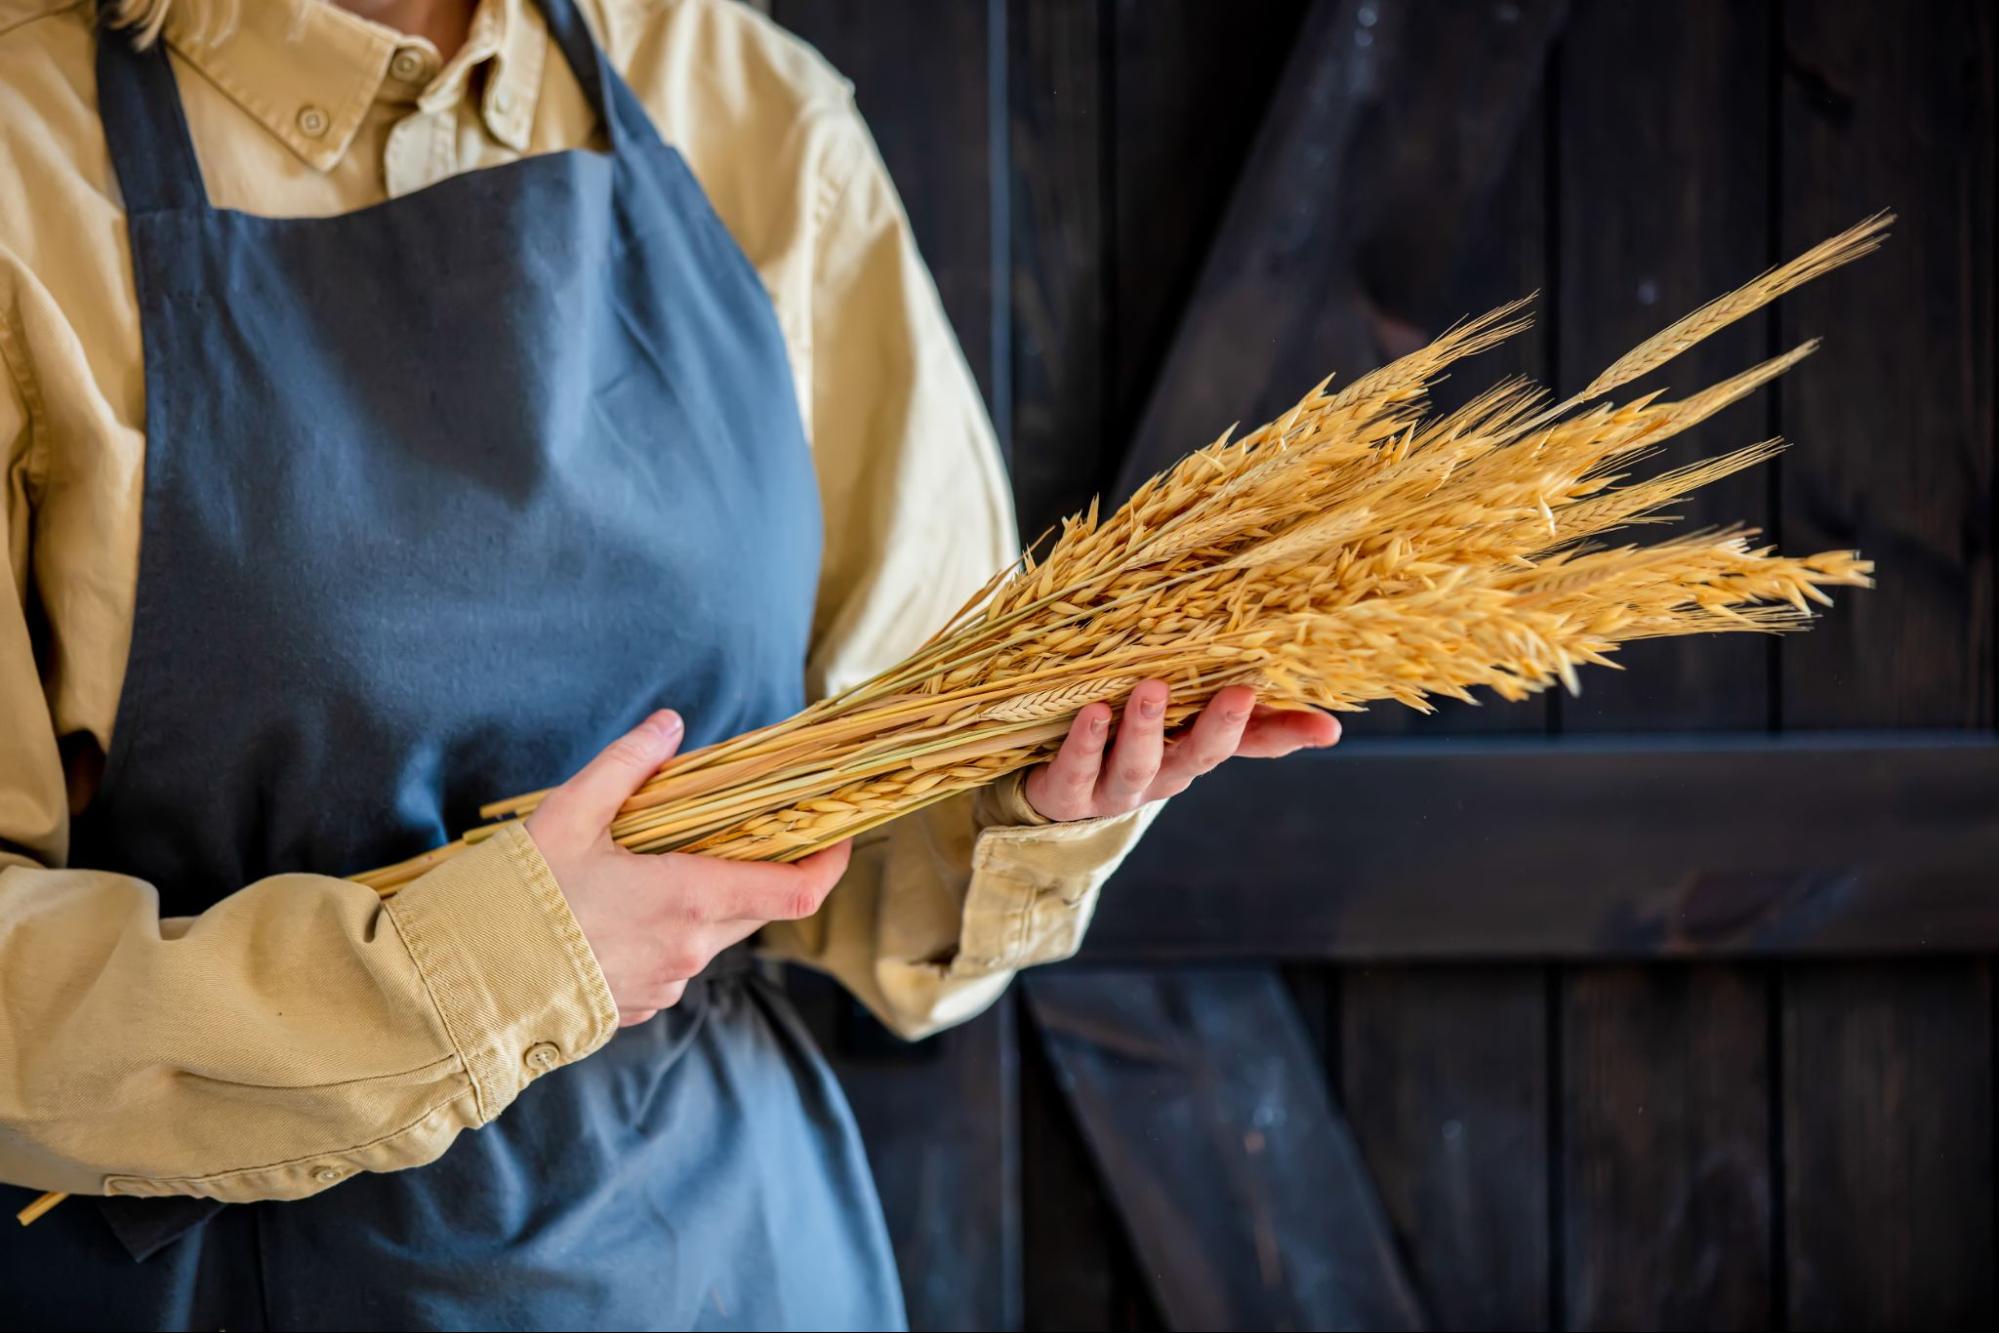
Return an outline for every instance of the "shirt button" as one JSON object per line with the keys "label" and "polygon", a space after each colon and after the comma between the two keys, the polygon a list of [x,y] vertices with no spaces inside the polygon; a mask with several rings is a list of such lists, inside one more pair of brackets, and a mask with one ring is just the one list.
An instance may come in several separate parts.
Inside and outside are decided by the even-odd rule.
{"label": "shirt button", "polygon": [[536,1074],[549,1072],[560,1064],[560,1052],[558,1047],[551,1043],[543,1042],[536,1044],[529,1048],[524,1057],[526,1065]]}
{"label": "shirt button", "polygon": [[500,115],[505,115],[511,110],[513,103],[511,95],[503,89],[495,92],[491,102],[495,112]]}
{"label": "shirt button", "polygon": [[426,78],[430,72],[428,59],[424,53],[414,48],[405,48],[396,52],[390,63],[390,74],[400,80],[414,83]]}
{"label": "shirt button", "polygon": [[330,124],[329,117],[323,109],[315,105],[308,104],[300,108],[297,114],[296,121],[299,130],[309,137],[317,138],[325,134]]}
{"label": "shirt button", "polygon": [[326,1185],[336,1183],[344,1178],[347,1173],[342,1169],[332,1166],[322,1166],[313,1172],[313,1177],[318,1183]]}

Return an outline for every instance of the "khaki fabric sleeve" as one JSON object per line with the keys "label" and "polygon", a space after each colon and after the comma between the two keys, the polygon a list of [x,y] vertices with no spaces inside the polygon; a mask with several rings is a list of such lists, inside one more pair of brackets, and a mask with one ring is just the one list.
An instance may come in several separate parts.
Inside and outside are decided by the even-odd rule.
{"label": "khaki fabric sleeve", "polygon": [[339,878],[288,873],[235,889],[199,917],[162,919],[154,887],[128,876],[66,868],[70,813],[62,761],[30,626],[31,554],[41,450],[33,390],[0,302],[0,461],[5,461],[0,540],[9,564],[0,586],[0,1182],[76,1193],[191,1194],[233,1201],[307,1196],[359,1171],[395,1170],[435,1160],[459,1132],[498,1116],[532,1077],[597,1049],[614,1031],[618,1015],[595,961],[534,843],[517,826],[426,875],[385,905],[371,889]]}
{"label": "khaki fabric sleeve", "polygon": [[[850,100],[825,108],[812,127],[823,141],[807,384],[808,424],[824,497],[826,544],[809,680],[815,695],[832,692],[892,665],[913,650],[1019,550],[1010,493],[992,426],[880,156]],[[832,974],[894,1031],[915,1038],[974,1016],[998,997],[1017,968],[1070,956],[1087,927],[1100,887],[1156,814],[1156,804],[1106,820],[1050,825],[1025,803],[1017,775],[983,791],[938,803],[857,841],[852,867],[816,917],[766,927],[760,941],[768,952]]]}

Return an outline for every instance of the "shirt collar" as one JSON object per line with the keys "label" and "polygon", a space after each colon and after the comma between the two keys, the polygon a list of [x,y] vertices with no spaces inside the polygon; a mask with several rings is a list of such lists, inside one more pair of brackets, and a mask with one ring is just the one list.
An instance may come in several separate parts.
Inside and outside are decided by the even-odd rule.
{"label": "shirt collar", "polygon": [[549,39],[539,8],[522,0],[480,0],[465,45],[442,69],[433,44],[372,21],[324,0],[290,5],[258,1],[240,6],[237,22],[224,37],[205,38],[184,5],[170,9],[164,34],[171,47],[312,168],[328,172],[341,161],[375,100],[411,89],[390,73],[398,53],[415,53],[434,76],[414,92],[417,105],[428,112],[446,108],[464,96],[475,71],[489,64],[480,96],[480,114],[493,138],[520,152],[529,142]]}

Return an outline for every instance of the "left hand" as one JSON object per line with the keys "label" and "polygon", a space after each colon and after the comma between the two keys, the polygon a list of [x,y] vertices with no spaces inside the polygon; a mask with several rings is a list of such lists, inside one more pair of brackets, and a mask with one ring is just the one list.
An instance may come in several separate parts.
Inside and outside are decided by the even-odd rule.
{"label": "left hand", "polygon": [[1153,678],[1135,686],[1123,714],[1115,743],[1105,754],[1112,711],[1107,703],[1092,703],[1079,712],[1056,758],[1029,771],[1022,790],[1029,804],[1047,819],[1064,822],[1125,813],[1146,802],[1179,794],[1199,776],[1231,757],[1275,758],[1303,748],[1321,748],[1337,743],[1342,729],[1333,715],[1315,711],[1278,710],[1257,704],[1254,689],[1235,685],[1219,691],[1191,723],[1169,740],[1163,732],[1170,687]]}

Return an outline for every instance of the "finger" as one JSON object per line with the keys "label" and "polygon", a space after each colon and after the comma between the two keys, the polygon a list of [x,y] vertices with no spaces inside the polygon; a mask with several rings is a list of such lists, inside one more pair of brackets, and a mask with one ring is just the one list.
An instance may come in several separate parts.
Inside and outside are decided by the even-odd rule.
{"label": "finger", "polygon": [[1259,711],[1249,722],[1237,750],[1238,755],[1253,758],[1277,758],[1305,748],[1323,748],[1337,743],[1343,733],[1338,719],[1330,714],[1309,710]]}
{"label": "finger", "polygon": [[1109,735],[1112,710],[1107,703],[1094,702],[1079,711],[1056,757],[1029,774],[1023,791],[1030,805],[1048,819],[1062,821],[1083,818],[1090,813]]}
{"label": "finger", "polygon": [[1145,680],[1135,687],[1125,708],[1112,749],[1102,769],[1098,785],[1096,807],[1100,813],[1129,810],[1139,804],[1158,771],[1164,747],[1164,716],[1170,691],[1163,681]]}
{"label": "finger", "polygon": [[746,862],[668,854],[681,864],[674,868],[674,879],[697,896],[695,915],[717,924],[801,919],[814,915],[848,866],[851,855],[851,840],[845,840],[792,863]]}
{"label": "finger", "polygon": [[660,710],[611,744],[546,799],[542,806],[555,805],[565,819],[574,818],[594,830],[607,828],[624,802],[675,752],[685,732],[681,717],[673,710]]}
{"label": "finger", "polygon": [[1150,800],[1162,798],[1183,791],[1195,779],[1235,754],[1251,717],[1255,699],[1255,690],[1245,686],[1232,686],[1218,692],[1205,706],[1186,733],[1168,747],[1162,759],[1160,769],[1147,793]]}

